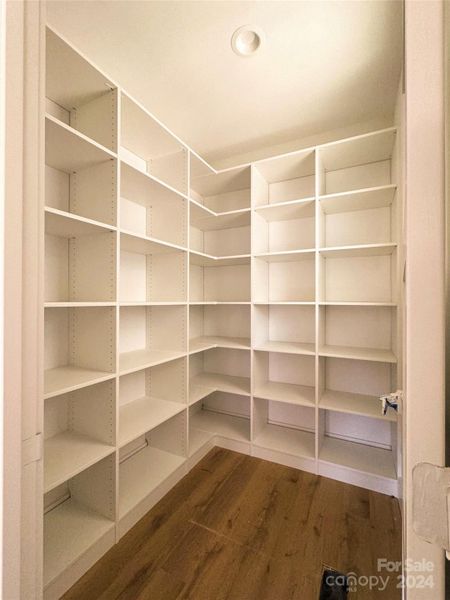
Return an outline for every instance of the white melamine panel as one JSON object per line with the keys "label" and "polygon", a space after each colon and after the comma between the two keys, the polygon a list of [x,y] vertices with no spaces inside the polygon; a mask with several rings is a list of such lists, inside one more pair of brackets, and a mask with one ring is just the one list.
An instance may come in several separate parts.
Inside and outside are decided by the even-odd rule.
{"label": "white melamine panel", "polygon": [[119,386],[119,446],[123,446],[159,425],[176,414],[183,411],[186,403],[187,375],[187,368],[186,359],[182,358],[164,363],[156,366],[121,376]]}
{"label": "white melamine panel", "polygon": [[265,306],[255,306],[254,313],[253,347],[257,349],[298,354],[315,354],[315,306],[287,306],[267,305]]}
{"label": "white melamine panel", "polygon": [[319,354],[330,356],[347,356],[369,360],[377,360],[391,362],[395,362],[396,342],[397,329],[396,324],[396,308],[387,307],[341,306],[321,306],[319,310]]}
{"label": "white melamine panel", "polygon": [[250,306],[240,306],[222,305],[210,306],[190,306],[189,335],[190,338],[189,347],[190,352],[196,352],[217,346],[230,347],[250,347]]}
{"label": "white melamine panel", "polygon": [[187,350],[186,344],[187,310],[186,306],[135,306],[120,308],[119,361],[119,369],[122,374],[135,371],[165,362],[172,359],[177,358],[185,354]]}
{"label": "white melamine panel", "polygon": [[[277,452],[311,459],[315,458],[315,435],[313,430],[314,426],[314,410],[300,407],[283,407],[283,405],[274,408],[270,406],[278,403],[270,403],[264,399],[254,398],[254,435],[253,444],[258,447],[262,447]],[[298,413],[296,420],[298,425],[304,420],[304,428],[280,425],[270,421],[273,414],[279,423],[288,418],[288,414],[292,415],[293,410]]]}
{"label": "white melamine panel", "polygon": [[44,521],[44,586],[51,584],[68,568],[95,544],[101,541],[104,537],[108,535],[108,547],[114,544],[115,498],[115,460],[111,457],[107,457],[69,480],[67,487],[61,489],[62,503],[58,503],[58,499],[53,493],[52,504],[57,505],[45,514]]}
{"label": "white melamine panel", "polygon": [[[176,251],[155,245],[151,249],[155,252],[146,254],[143,247],[144,252],[120,250],[120,287],[119,298],[121,302],[186,302],[187,286],[187,253]],[[133,250],[140,250],[132,245]],[[160,249],[164,251],[158,253]]]}
{"label": "white melamine panel", "polygon": [[47,211],[46,218],[45,254],[45,301],[52,302],[115,301],[115,282],[116,272],[115,265],[116,243],[116,234],[90,224],[62,215],[56,215]]}
{"label": "white melamine panel", "polygon": [[366,416],[358,415],[352,415],[341,412],[335,412],[327,410],[325,412],[324,435],[326,436],[386,449],[392,450],[391,431],[391,424],[388,420],[374,419]]}
{"label": "white melamine panel", "polygon": [[396,298],[395,280],[396,252],[391,255],[357,256],[342,256],[337,253],[326,258],[322,256],[320,261],[321,293],[320,300],[330,302],[395,302]]}
{"label": "white melamine panel", "polygon": [[240,265],[209,267],[203,267],[196,265],[191,265],[190,272],[190,301],[193,302],[199,301],[230,302],[250,301],[250,265]]}
{"label": "white melamine panel", "polygon": [[136,166],[140,165],[141,170],[150,174],[171,186],[180,192],[187,193],[187,177],[188,163],[187,150],[171,133],[161,125],[142,108],[122,92],[121,97],[121,155],[128,163],[131,159]]}
{"label": "white melamine panel", "polygon": [[217,174],[209,174],[192,177],[190,195],[195,201],[216,213],[222,213],[251,207],[250,206],[250,167],[231,169],[231,170]]}
{"label": "white melamine panel", "polygon": [[219,348],[215,348],[207,351],[195,354],[191,356],[189,361],[190,375],[190,391],[196,390],[195,394],[189,401],[198,399],[198,388],[202,388],[201,398],[215,391],[222,391],[240,395],[250,395],[250,351]]}
{"label": "white melamine panel", "polygon": [[121,192],[120,215],[121,229],[158,239],[184,247],[187,245],[187,199],[154,180],[152,177],[122,162],[120,171],[121,175]]}
{"label": "white melamine panel", "polygon": [[45,308],[45,329],[44,333],[45,345],[44,366],[45,370],[44,389],[47,397],[56,395],[103,380],[108,379],[115,370],[115,309],[106,307],[100,308],[81,308]]}
{"label": "white melamine panel", "polygon": [[394,183],[391,179],[391,161],[396,133],[395,129],[389,129],[321,146],[318,151],[321,169],[319,193],[322,195],[378,186]]}
{"label": "white melamine panel", "polygon": [[121,448],[120,453],[119,480],[119,518],[123,517],[139,504],[152,492],[171,474],[184,463],[186,453],[186,414],[182,412],[172,417],[153,429],[144,436]]}
{"label": "white melamine panel", "polygon": [[392,226],[391,207],[386,207],[374,208],[349,212],[343,212],[327,214],[323,215],[323,238],[320,243],[324,247],[346,246],[366,244],[383,244],[395,241],[395,231]]}
{"label": "white melamine panel", "polygon": [[293,404],[312,406],[315,402],[315,356],[304,356],[293,354],[285,354],[274,352],[259,352],[254,352],[254,395],[261,398],[280,401]]}
{"label": "white melamine panel", "polygon": [[204,444],[207,443],[212,436],[217,435],[241,442],[250,442],[250,403],[249,398],[221,392],[216,392],[203,401],[190,407],[189,416],[189,424],[190,456]]}
{"label": "white melamine panel", "polygon": [[280,257],[279,262],[275,256],[269,262],[260,258],[253,259],[253,300],[257,302],[314,301],[315,297],[315,266],[314,253],[302,255],[296,255],[293,260],[280,260],[285,257]]}
{"label": "white melamine panel", "polygon": [[314,175],[315,165],[315,156],[314,151],[305,151],[256,163],[254,167],[252,186],[253,206],[261,206],[267,204],[274,204],[315,196],[315,179]]}
{"label": "white melamine panel", "polygon": [[294,250],[315,248],[315,228],[314,205],[311,207],[305,208],[302,215],[294,215],[290,218],[278,219],[267,219],[268,216],[273,217],[270,210],[261,211],[255,211],[253,218],[253,252],[257,254],[261,253],[291,251]]}
{"label": "white melamine panel", "polygon": [[115,390],[114,381],[101,383],[46,400],[44,414],[44,492],[49,491],[101,459],[115,450]]}

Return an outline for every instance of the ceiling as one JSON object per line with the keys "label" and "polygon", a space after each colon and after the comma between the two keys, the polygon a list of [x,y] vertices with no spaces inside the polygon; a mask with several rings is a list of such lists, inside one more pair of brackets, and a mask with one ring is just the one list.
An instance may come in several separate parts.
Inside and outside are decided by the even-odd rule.
{"label": "ceiling", "polygon": [[[396,0],[386,1],[257,0],[253,1],[110,1],[52,0],[47,2],[48,22],[129,92],[197,152],[215,165],[221,165],[235,155],[257,153],[262,147],[269,147],[366,122],[392,118],[401,66],[402,40],[402,3]],[[254,56],[242,58],[233,53],[230,42],[233,31],[245,24],[257,25],[266,33],[265,43]]]}

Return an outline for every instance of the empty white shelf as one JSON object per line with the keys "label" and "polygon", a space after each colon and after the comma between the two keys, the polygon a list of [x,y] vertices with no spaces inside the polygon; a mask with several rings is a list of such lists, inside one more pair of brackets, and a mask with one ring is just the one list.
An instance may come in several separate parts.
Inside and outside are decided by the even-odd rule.
{"label": "empty white shelf", "polygon": [[45,159],[47,165],[56,169],[69,173],[80,170],[111,159],[115,154],[91,139],[55,118],[47,114],[45,118],[45,136],[46,140]]}
{"label": "empty white shelf", "polygon": [[315,459],[315,438],[314,433],[294,429],[282,426],[271,424],[267,424],[262,431],[256,438],[253,443],[254,446],[265,448],[283,453],[305,458]]}
{"label": "empty white shelf", "polygon": [[200,430],[235,440],[244,441],[250,441],[250,421],[248,418],[240,417],[202,409],[190,416],[190,426],[194,429]]}
{"label": "empty white shelf", "polygon": [[255,350],[262,351],[284,353],[307,355],[315,355],[315,343],[284,342],[268,340],[263,342],[256,344],[254,348]]}
{"label": "empty white shelf", "polygon": [[326,462],[343,466],[358,471],[373,475],[390,479],[396,479],[396,472],[392,452],[388,450],[367,445],[329,437],[325,436],[323,442],[322,447],[319,453],[319,459]]}
{"label": "empty white shelf", "polygon": [[190,428],[189,433],[189,457],[199,450],[213,438],[215,434],[211,433],[211,432],[193,428]]}
{"label": "empty white shelf", "polygon": [[121,374],[131,373],[142,369],[160,364],[185,356],[186,353],[182,351],[160,350],[153,350],[143,349],[119,354],[119,369]]}
{"label": "empty white shelf", "polygon": [[45,211],[45,230],[47,234],[68,238],[105,233],[106,232],[115,231],[116,228],[99,222],[67,212],[52,208],[46,206]]}
{"label": "empty white shelf", "polygon": [[123,446],[149,431],[175,415],[185,410],[186,405],[184,404],[152,397],[142,397],[121,406],[119,410],[119,446]]}
{"label": "empty white shelf", "polygon": [[250,395],[250,377],[242,377],[211,373],[202,373],[195,376],[190,380],[190,385],[195,387],[199,386],[204,388],[208,388],[212,391],[220,391],[244,395]]}
{"label": "empty white shelf", "polygon": [[213,214],[194,207],[197,205],[191,203],[191,225],[203,231],[207,231],[248,226],[250,226],[250,208],[241,209],[219,213],[215,213],[211,211]]}
{"label": "empty white shelf", "polygon": [[265,382],[256,382],[254,389],[254,396],[260,398],[268,400],[277,401],[293,404],[308,406],[314,406],[315,402],[315,387],[270,381]]}
{"label": "empty white shelf", "polygon": [[330,214],[386,207],[391,205],[396,191],[396,184],[390,184],[388,185],[380,186],[339,193],[324,195],[319,198],[321,209],[326,214]]}
{"label": "empty white shelf", "polygon": [[383,306],[390,307],[396,307],[398,303],[392,302],[363,302],[365,301],[360,302],[348,301],[339,302],[327,301],[320,301],[318,305],[325,306],[350,306],[385,307]]}
{"label": "empty white shelf", "polygon": [[45,493],[61,484],[115,451],[114,447],[91,437],[74,432],[67,431],[49,438],[44,441],[44,493]]}
{"label": "empty white shelf", "polygon": [[177,251],[186,251],[186,249],[180,246],[154,238],[149,237],[122,230],[121,229],[120,242],[122,251],[140,254],[150,254],[171,253]]}
{"label": "empty white shelf", "polygon": [[256,213],[263,217],[267,222],[297,219],[307,217],[313,217],[315,214],[315,202],[314,198],[307,198],[305,199],[297,200],[271,204],[256,207],[255,209]]}
{"label": "empty white shelf", "polygon": [[286,305],[287,306],[291,305],[295,306],[296,305],[300,306],[304,305],[309,306],[313,306],[315,305],[315,301],[260,301],[262,302],[258,301],[252,304],[264,306],[278,305],[282,306]]}
{"label": "empty white shelf", "polygon": [[143,500],[154,490],[169,476],[184,463],[185,458],[180,456],[151,447],[147,446],[121,463],[119,470],[119,518],[123,517],[134,508],[137,504]]}
{"label": "empty white shelf", "polygon": [[108,380],[115,377],[115,374],[107,372],[73,366],[69,365],[46,370],[44,374],[44,397],[48,398],[79,389],[83,387]]}
{"label": "empty white shelf", "polygon": [[386,243],[384,244],[370,244],[364,245],[344,246],[325,248],[320,248],[320,254],[326,258],[366,257],[373,256],[382,256],[391,255],[397,247],[397,244],[393,243]]}
{"label": "empty white shelf", "polygon": [[196,305],[200,306],[205,305],[249,305],[252,303],[249,301],[190,301],[189,304],[194,306]]}
{"label": "empty white shelf", "polygon": [[116,306],[116,302],[103,301],[93,302],[82,301],[78,302],[74,301],[60,301],[62,302],[57,301],[55,302],[45,302],[44,305],[45,308],[70,308],[93,307],[111,307]]}
{"label": "empty white shelf", "polygon": [[196,221],[204,219],[211,217],[214,219],[217,215],[217,213],[211,209],[200,203],[192,198],[190,198],[190,219],[192,224]]}
{"label": "empty white shelf", "polygon": [[325,357],[344,358],[369,361],[392,363],[396,363],[397,359],[392,350],[357,347],[352,347],[332,345],[324,345],[319,348],[319,355]]}
{"label": "empty white shelf", "polygon": [[104,536],[114,529],[115,523],[105,517],[86,508],[71,498],[66,501],[46,514],[44,518],[44,585],[48,585],[70,566],[92,546]]}
{"label": "empty white shelf", "polygon": [[207,387],[198,385],[193,385],[191,382],[189,393],[189,405],[193,404],[204,398],[215,391],[216,391],[216,388]]}
{"label": "empty white shelf", "polygon": [[325,409],[352,414],[354,414],[393,421],[397,421],[395,412],[390,410],[383,416],[381,411],[382,405],[380,399],[374,396],[331,390],[325,390],[322,394],[320,401],[319,407]]}
{"label": "empty white shelf", "polygon": [[190,250],[190,263],[194,265],[211,267],[212,266],[216,267],[225,266],[242,265],[250,263],[250,254],[227,256],[215,256],[196,251]]}
{"label": "empty white shelf", "polygon": [[260,254],[256,254],[255,258],[264,260],[268,262],[293,262],[297,261],[310,259],[314,259],[315,253],[315,249],[301,249],[299,250],[288,251],[282,252],[273,252]]}
{"label": "empty white shelf", "polygon": [[250,340],[247,338],[242,338],[218,336],[200,336],[202,337],[192,338],[189,343],[189,349],[190,353],[194,353],[217,347],[239,349],[250,349]]}

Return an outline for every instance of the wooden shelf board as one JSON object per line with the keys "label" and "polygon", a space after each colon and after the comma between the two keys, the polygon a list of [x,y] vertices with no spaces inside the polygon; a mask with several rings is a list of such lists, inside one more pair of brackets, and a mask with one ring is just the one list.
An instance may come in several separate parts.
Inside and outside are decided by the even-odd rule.
{"label": "wooden shelf board", "polygon": [[143,500],[154,490],[168,477],[185,462],[185,458],[150,446],[149,445],[120,464],[119,471],[119,518],[123,517],[131,511],[137,504]]}
{"label": "wooden shelf board", "polygon": [[196,412],[190,416],[190,428],[196,429],[225,437],[234,440],[250,442],[250,419],[203,409]]}
{"label": "wooden shelf board", "polygon": [[44,374],[44,397],[48,398],[52,397],[111,379],[115,377],[115,373],[111,373],[107,372],[89,369],[68,365],[46,370]]}
{"label": "wooden shelf board", "polygon": [[397,243],[386,243],[384,244],[373,244],[335,247],[325,248],[319,248],[320,255],[326,258],[364,257],[377,256],[384,256],[391,255],[397,248]]}
{"label": "wooden shelf board", "polygon": [[49,207],[45,207],[45,232],[50,235],[67,238],[79,237],[87,235],[103,234],[109,232],[116,231],[116,227],[70,213]]}
{"label": "wooden shelf board", "polygon": [[319,356],[339,358],[344,358],[369,361],[391,363],[396,363],[397,359],[392,350],[377,349],[331,345],[326,345],[319,347]]}
{"label": "wooden shelf board", "polygon": [[44,440],[44,493],[48,492],[115,451],[115,447],[104,443],[89,436],[70,431],[66,431]]}
{"label": "wooden shelf board", "polygon": [[392,451],[362,444],[338,439],[325,436],[319,454],[319,459],[322,461],[343,466],[357,471],[389,479],[396,479],[396,474]]}
{"label": "wooden shelf board", "polygon": [[270,204],[255,207],[255,212],[265,219],[267,222],[289,220],[312,217],[315,217],[315,198],[307,198],[298,200]]}
{"label": "wooden shelf board", "polygon": [[262,432],[258,434],[253,443],[256,446],[304,458],[315,459],[315,438],[314,433],[294,429],[282,426],[271,424],[267,424],[264,428]]}
{"label": "wooden shelf board", "polygon": [[189,255],[190,263],[199,266],[213,267],[230,266],[250,264],[250,254],[227,256],[213,256],[201,252],[190,250]]}
{"label": "wooden shelf board", "polygon": [[229,337],[219,336],[200,336],[202,337],[192,338],[189,343],[189,350],[190,354],[195,353],[214,348],[228,348],[248,350],[250,349],[250,339],[248,338]]}
{"label": "wooden shelf board", "polygon": [[[191,204],[191,216],[190,221],[192,226],[203,231],[208,231],[243,227],[250,226],[250,221],[251,209],[249,208],[241,209],[219,213],[212,211],[214,214],[209,214],[199,208],[192,210],[195,204]],[[198,214],[201,210],[202,214]]]}
{"label": "wooden shelf board", "polygon": [[125,445],[151,430],[172,417],[186,409],[186,404],[161,399],[152,397],[142,397],[119,407],[119,446],[121,447]]}
{"label": "wooden shelf board", "polygon": [[110,160],[117,156],[113,153],[93,140],[84,135],[50,115],[46,114],[45,121],[45,137],[46,141],[45,160],[47,165],[59,170],[70,173]]}
{"label": "wooden shelf board", "polygon": [[191,427],[190,426],[189,433],[189,456],[192,456],[213,438],[214,434],[208,431],[205,431]]}
{"label": "wooden shelf board", "polygon": [[44,517],[44,586],[48,585],[68,568],[92,546],[115,527],[115,523],[107,518],[80,505],[72,497],[49,512]]}
{"label": "wooden shelf board", "polygon": [[250,395],[250,377],[242,377],[211,373],[201,373],[190,379],[190,386],[199,386],[205,388],[211,388],[211,391],[220,391],[243,395]]}
{"label": "wooden shelf board", "polygon": [[315,355],[315,343],[284,342],[280,341],[268,340],[254,345],[254,350],[260,351],[271,352],[306,355]]}
{"label": "wooden shelf board", "polygon": [[325,390],[322,394],[319,403],[319,408],[323,409],[376,418],[393,422],[397,421],[396,414],[391,410],[384,416],[381,411],[381,402],[378,397],[373,396],[332,390]]}
{"label": "wooden shelf board", "polygon": [[345,192],[320,196],[319,200],[322,211],[326,214],[331,214],[386,207],[391,205],[397,188],[395,184],[394,184],[361,189]]}
{"label": "wooden shelf board", "polygon": [[153,366],[167,362],[186,356],[186,352],[181,351],[161,350],[151,350],[143,349],[119,354],[119,367],[120,375],[131,373],[137,371]]}
{"label": "wooden shelf board", "polygon": [[154,254],[180,252],[186,252],[187,250],[180,246],[154,238],[139,235],[129,231],[121,230],[120,238],[121,250],[128,252],[147,255],[150,254]]}
{"label": "wooden shelf board", "polygon": [[308,386],[270,381],[266,381],[264,382],[256,382],[254,387],[253,396],[256,397],[268,400],[281,402],[305,406],[315,406],[315,388],[312,386]]}
{"label": "wooden shelf board", "polygon": [[303,249],[284,252],[274,252],[258,254],[254,254],[254,258],[263,260],[267,262],[294,262],[302,260],[309,260],[314,259],[315,255],[315,249]]}

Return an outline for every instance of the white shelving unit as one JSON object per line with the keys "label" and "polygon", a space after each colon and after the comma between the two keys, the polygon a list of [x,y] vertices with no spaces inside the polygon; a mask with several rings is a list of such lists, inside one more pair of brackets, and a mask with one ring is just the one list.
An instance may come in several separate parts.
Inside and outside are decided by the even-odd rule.
{"label": "white shelving unit", "polygon": [[400,158],[395,127],[218,172],[214,170],[141,106],[51,30],[47,32],[45,195],[42,210],[45,223],[44,289],[44,507],[44,579],[46,599],[57,598],[155,504],[214,444],[395,495],[401,454],[396,414],[382,415],[379,396],[401,386],[401,260],[401,181],[396,180]]}

